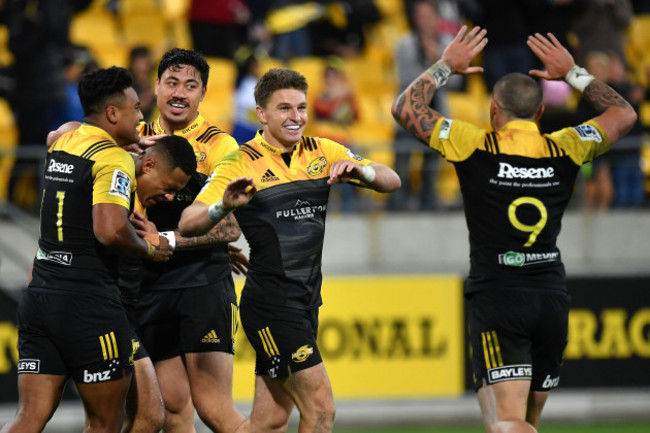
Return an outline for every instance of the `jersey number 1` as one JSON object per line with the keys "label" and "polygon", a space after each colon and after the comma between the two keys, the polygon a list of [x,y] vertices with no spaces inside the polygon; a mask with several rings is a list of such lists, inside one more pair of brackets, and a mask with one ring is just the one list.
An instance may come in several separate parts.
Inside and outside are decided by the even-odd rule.
{"label": "jersey number 1", "polygon": [[56,196],[58,200],[57,223],[56,221],[59,242],[63,242],[63,229],[62,225],[63,223],[62,219],[63,215],[63,207],[65,195],[65,191],[57,191]]}
{"label": "jersey number 1", "polygon": [[[546,225],[548,216],[546,207],[540,200],[532,197],[520,197],[512,202],[509,207],[508,212],[509,219],[512,225],[518,230],[531,233],[528,240],[524,245],[526,247],[533,245],[537,237]],[[519,206],[526,204],[534,206],[540,213],[540,218],[535,225],[530,225],[524,224],[517,218],[516,211]]]}

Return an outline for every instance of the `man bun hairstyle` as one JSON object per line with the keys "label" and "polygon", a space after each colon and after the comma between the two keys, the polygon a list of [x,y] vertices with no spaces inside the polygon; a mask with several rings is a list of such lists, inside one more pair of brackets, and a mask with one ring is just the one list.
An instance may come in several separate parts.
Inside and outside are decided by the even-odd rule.
{"label": "man bun hairstyle", "polygon": [[498,80],[494,87],[494,97],[500,107],[507,112],[514,118],[525,119],[533,119],[537,113],[542,103],[543,95],[542,89],[540,85],[536,80],[529,76],[521,73],[510,73]]}
{"label": "man bun hairstyle", "polygon": [[173,71],[180,69],[181,65],[191,66],[199,72],[203,87],[206,87],[208,82],[210,68],[204,56],[199,51],[177,48],[173,48],[164,54],[159,64],[158,68],[157,77],[160,79],[165,71],[170,68]]}
{"label": "man bun hairstyle", "polygon": [[268,71],[259,79],[254,91],[254,95],[257,105],[265,107],[272,93],[278,90],[287,89],[295,89],[301,91],[306,94],[308,89],[308,84],[306,78],[301,74],[295,70],[284,68],[273,68]]}
{"label": "man bun hairstyle", "polygon": [[133,80],[130,72],[125,68],[113,66],[109,68],[96,70],[82,75],[78,87],[78,93],[85,117],[103,112],[106,106],[111,98],[124,98],[124,90],[133,86]]}

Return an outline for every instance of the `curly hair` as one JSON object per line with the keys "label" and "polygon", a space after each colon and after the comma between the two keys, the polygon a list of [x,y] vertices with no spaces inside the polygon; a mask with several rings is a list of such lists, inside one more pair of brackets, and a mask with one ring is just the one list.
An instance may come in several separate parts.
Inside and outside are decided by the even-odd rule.
{"label": "curly hair", "polygon": [[186,65],[191,66],[197,70],[201,77],[203,87],[206,87],[208,82],[210,68],[204,56],[199,51],[177,48],[173,48],[164,54],[159,64],[157,75],[159,80],[167,69],[177,69],[182,65]]}
{"label": "curly hair", "polygon": [[82,75],[78,87],[78,93],[85,117],[102,112],[110,99],[121,99],[125,97],[124,90],[133,86],[133,80],[130,72],[124,68],[115,66],[105,69],[99,69]]}

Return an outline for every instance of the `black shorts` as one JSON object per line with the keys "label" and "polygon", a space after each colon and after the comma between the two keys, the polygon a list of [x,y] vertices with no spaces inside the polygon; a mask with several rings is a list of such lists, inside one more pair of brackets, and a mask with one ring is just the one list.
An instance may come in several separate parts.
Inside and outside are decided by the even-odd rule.
{"label": "black shorts", "polygon": [[568,294],[560,291],[552,291],[516,289],[494,289],[473,293],[469,299],[468,328],[473,370],[476,390],[481,387],[484,379],[488,385],[511,380],[531,380],[531,389],[535,391],[548,391],[558,386],[564,348],[567,343],[570,298]]}
{"label": "black shorts", "polygon": [[237,313],[237,300],[232,277],[228,277],[210,285],[194,288],[155,290],[143,292],[138,306],[140,330],[142,341],[154,362],[178,356],[185,353],[222,352],[234,354],[234,339],[238,324]]}
{"label": "black shorts", "polygon": [[133,304],[123,302],[127,315],[130,327],[131,333],[132,353],[132,357],[130,358],[131,364],[141,359],[149,358],[149,355],[141,341],[140,332],[140,327],[137,320],[137,306]]}
{"label": "black shorts", "polygon": [[120,302],[97,296],[70,292],[65,293],[31,287],[25,291],[19,305],[17,315],[17,323],[19,331],[19,353],[18,374],[29,373],[71,376],[77,383],[95,383],[121,379],[125,373],[132,372],[132,354],[131,332],[124,308]]}
{"label": "black shorts", "polygon": [[294,372],[314,366],[323,362],[316,342],[318,326],[318,308],[307,310],[264,307],[243,300],[241,304],[241,319],[243,328],[248,339],[256,353],[255,375],[267,375],[272,378],[287,377],[290,371]]}

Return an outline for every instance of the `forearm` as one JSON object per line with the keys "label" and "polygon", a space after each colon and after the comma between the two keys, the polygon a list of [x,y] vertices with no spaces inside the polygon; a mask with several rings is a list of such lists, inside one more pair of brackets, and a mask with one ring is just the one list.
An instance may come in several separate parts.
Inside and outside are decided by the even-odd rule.
{"label": "forearm", "polygon": [[611,143],[614,143],[630,131],[637,119],[637,114],[628,102],[618,93],[600,80],[593,79],[584,90],[583,96],[588,103],[597,111],[601,114],[595,119],[602,128]]}
{"label": "forearm", "polygon": [[378,192],[385,193],[390,193],[398,189],[401,185],[401,181],[396,172],[383,164],[375,163],[371,163],[370,165],[375,171],[374,179],[370,182],[364,182],[364,185]]}
{"label": "forearm", "polygon": [[185,237],[176,231],[176,245],[175,250],[194,250],[206,248],[221,244],[233,242],[239,239],[241,232],[236,220],[232,214],[229,214],[206,234],[192,237]]}
{"label": "forearm", "polygon": [[209,206],[201,202],[195,202],[185,209],[182,214],[179,223],[179,231],[182,236],[188,237],[199,236],[205,234],[217,224],[210,218],[209,211]]}
{"label": "forearm", "polygon": [[435,80],[428,72],[423,73],[414,81],[398,96],[391,109],[392,115],[399,124],[419,140],[428,145],[430,137],[433,131],[436,121],[443,116],[439,113],[431,108],[430,104],[437,89]]}

